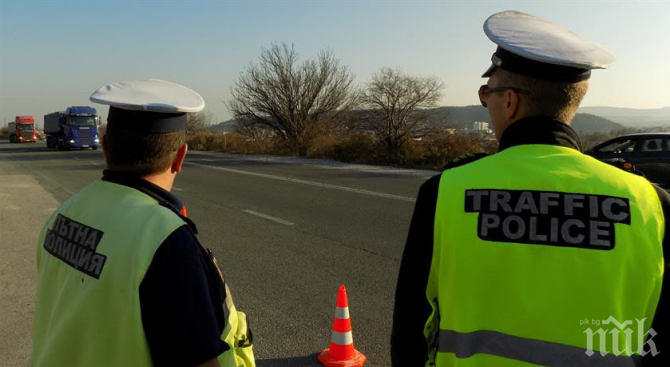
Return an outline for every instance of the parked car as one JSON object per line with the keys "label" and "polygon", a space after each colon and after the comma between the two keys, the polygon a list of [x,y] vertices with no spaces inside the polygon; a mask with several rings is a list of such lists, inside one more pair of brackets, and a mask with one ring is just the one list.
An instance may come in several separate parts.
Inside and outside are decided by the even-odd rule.
{"label": "parked car", "polygon": [[621,136],[607,141],[596,146],[586,151],[585,153],[601,161],[612,164],[622,160],[626,162],[630,163],[650,181],[658,184],[667,190],[670,189],[670,132],[665,133],[644,133]]}

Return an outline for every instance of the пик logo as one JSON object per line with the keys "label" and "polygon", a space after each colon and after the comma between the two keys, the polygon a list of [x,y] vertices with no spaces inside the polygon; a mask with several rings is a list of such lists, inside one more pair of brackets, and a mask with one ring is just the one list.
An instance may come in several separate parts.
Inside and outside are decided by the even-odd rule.
{"label": "\u043f\u0438\u043a logo", "polygon": [[[620,324],[612,315],[606,320],[602,320],[602,325],[608,325],[612,324],[617,327],[611,329],[608,333],[612,335],[612,354],[617,355],[625,354],[627,356],[634,354],[638,354],[644,356],[650,353],[655,356],[659,353],[652,339],[657,335],[656,331],[652,328],[644,333],[644,322],[646,318],[640,320],[636,319],[637,323],[637,340],[638,350],[632,351],[632,339],[634,331],[626,326],[632,325],[634,321],[627,320]],[[595,333],[591,328],[587,328],[584,332],[587,336],[587,350],[585,353],[589,356],[594,355],[593,344],[593,338],[595,334],[599,335],[599,352],[602,357],[608,354],[607,347],[607,331],[600,327]],[[623,350],[619,350],[619,344],[620,334],[622,330],[625,335],[625,345]],[[645,350],[645,345],[649,346],[649,350]],[[649,339],[645,342],[648,333]]]}

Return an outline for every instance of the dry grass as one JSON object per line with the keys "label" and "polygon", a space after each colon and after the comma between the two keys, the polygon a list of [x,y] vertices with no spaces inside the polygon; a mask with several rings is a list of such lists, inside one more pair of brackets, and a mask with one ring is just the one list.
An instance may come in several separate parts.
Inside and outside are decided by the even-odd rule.
{"label": "dry grass", "polygon": [[259,142],[248,139],[237,133],[227,133],[227,134],[207,132],[188,133],[186,140],[190,149],[194,150],[217,151],[233,153],[250,154],[273,154],[274,148],[272,144],[265,142]]}
{"label": "dry grass", "polygon": [[410,141],[405,148],[404,165],[406,166],[436,169],[441,169],[448,163],[460,156],[469,153],[484,153],[493,154],[497,149],[497,142],[479,134],[464,133],[448,134],[444,133],[418,141]]}
{"label": "dry grass", "polygon": [[[329,134],[318,137],[314,140],[306,156],[310,158],[320,158],[355,163],[378,164],[398,166],[412,168],[441,169],[444,165],[463,154],[480,152],[493,153],[497,146],[496,142],[485,139],[482,135],[472,134],[451,134],[445,133],[417,141],[413,140],[407,141],[402,150],[393,156],[388,155],[384,147],[380,146],[372,136],[364,133],[351,133],[346,135]],[[247,154],[271,154],[289,156],[294,155],[296,149],[276,137],[265,142],[254,141],[238,133],[225,133],[199,132],[187,134],[187,142],[191,150],[203,150]]]}

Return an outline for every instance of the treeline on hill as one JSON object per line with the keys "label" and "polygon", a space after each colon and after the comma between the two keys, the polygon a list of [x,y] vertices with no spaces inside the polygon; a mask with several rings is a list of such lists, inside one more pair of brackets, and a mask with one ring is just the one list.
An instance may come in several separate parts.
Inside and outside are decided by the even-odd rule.
{"label": "treeline on hill", "polygon": [[[485,134],[468,130],[475,121],[490,122],[487,110],[479,106],[443,107],[423,110],[428,117],[429,123],[435,127],[431,133],[419,138],[410,138],[395,155],[390,155],[387,149],[371,131],[363,131],[347,126],[351,121],[360,119],[351,116],[357,114],[364,116],[367,111],[354,111],[344,121],[334,122],[323,130],[323,134],[314,139],[305,156],[311,158],[322,158],[354,163],[385,164],[414,168],[439,169],[458,156],[468,153],[494,153],[497,149],[497,143],[491,134]],[[207,121],[212,117],[200,114],[189,120],[189,133],[187,137],[190,148],[197,150],[209,150],[245,154],[264,154],[295,155],[291,145],[283,139],[267,131],[244,132],[234,119],[210,126]],[[598,116],[587,114],[578,114],[573,122],[573,126],[579,133],[585,149],[620,135],[641,132],[641,130],[629,129]]]}
{"label": "treeline on hill", "polygon": [[[439,126],[454,128],[469,128],[473,122],[480,121],[490,123],[490,119],[487,109],[480,106],[466,106],[462,107],[441,107],[425,110],[430,118],[431,122]],[[572,127],[579,133],[585,133],[606,132],[625,129],[624,126],[602,117],[590,114],[582,113],[577,113],[572,123]]]}
{"label": "treeline on hill", "polygon": [[[440,169],[457,157],[469,152],[477,152],[494,153],[498,144],[492,138],[485,138],[480,134],[460,132],[429,135],[419,139],[409,139],[395,154],[390,155],[386,147],[371,133],[343,130],[326,132],[313,140],[304,157],[328,159],[353,163],[393,165],[411,168]],[[295,150],[291,143],[275,135],[268,134],[252,136],[241,131],[216,131],[200,130],[187,133],[187,141],[190,149],[217,151],[244,154],[269,154],[294,156]]]}

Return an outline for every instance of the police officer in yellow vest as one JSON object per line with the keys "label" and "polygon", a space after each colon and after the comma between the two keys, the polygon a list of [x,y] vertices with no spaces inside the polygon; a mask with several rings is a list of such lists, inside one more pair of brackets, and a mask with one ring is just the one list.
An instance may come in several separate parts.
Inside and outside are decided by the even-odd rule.
{"label": "police officer in yellow vest", "polygon": [[170,193],[175,177],[181,170],[187,150],[185,142],[186,114],[204,109],[204,100],[195,92],[180,85],[160,80],[134,80],[106,85],[92,94],[91,102],[110,105],[106,134],[103,138],[103,148],[108,169],[103,172],[103,178],[84,188],[61,206],[46,223],[41,233],[37,251],[38,280],[34,327],[33,366],[216,366],[233,367],[254,366],[251,338],[244,313],[236,311],[222,274],[211,253],[198,242],[196,225],[188,217],[179,199]]}
{"label": "police officer in yellow vest", "polygon": [[485,33],[498,47],[484,76],[490,79],[478,92],[483,106],[488,108],[499,144],[499,153],[484,158],[459,161],[425,183],[419,192],[397,283],[391,346],[393,366],[515,366],[536,365],[561,366],[624,366],[660,364],[664,355],[670,353],[663,341],[668,289],[661,293],[666,267],[664,252],[670,242],[670,195],[641,177],[623,171],[582,154],[580,140],[570,124],[585,93],[591,69],[609,67],[615,59],[605,49],[557,25],[526,13],[508,11],[492,15],[484,24]]}

